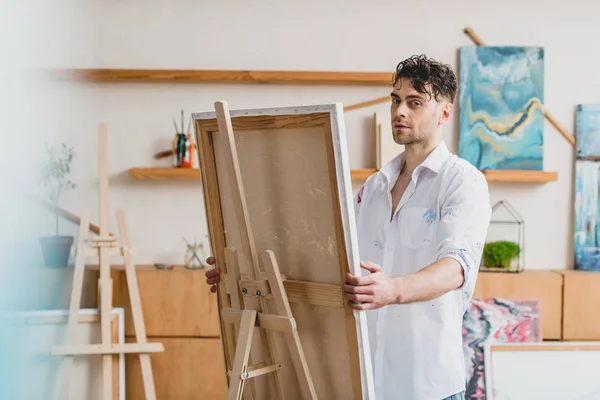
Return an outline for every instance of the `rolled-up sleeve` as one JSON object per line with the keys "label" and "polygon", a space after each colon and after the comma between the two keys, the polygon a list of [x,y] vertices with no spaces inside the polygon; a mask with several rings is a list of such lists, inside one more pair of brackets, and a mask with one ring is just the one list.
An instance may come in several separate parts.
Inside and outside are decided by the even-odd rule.
{"label": "rolled-up sleeve", "polygon": [[462,290],[466,300],[470,301],[474,290],[483,250],[491,217],[491,209],[487,182],[481,172],[468,169],[462,171],[454,176],[449,183],[440,207],[440,218],[438,230],[438,245],[437,259],[452,258],[459,262],[464,272],[464,282],[460,289]]}

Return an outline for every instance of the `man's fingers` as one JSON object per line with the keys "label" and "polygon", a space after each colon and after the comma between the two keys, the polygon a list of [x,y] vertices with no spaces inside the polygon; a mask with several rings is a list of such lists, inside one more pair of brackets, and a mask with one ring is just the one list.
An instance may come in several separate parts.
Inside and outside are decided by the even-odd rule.
{"label": "man's fingers", "polygon": [[361,286],[347,285],[343,285],[343,288],[344,292],[354,294],[374,295],[374,290],[370,285],[368,286]]}
{"label": "man's fingers", "polygon": [[351,285],[358,286],[369,285],[373,283],[374,282],[373,278],[369,276],[363,277],[359,277],[351,274],[347,274],[346,277],[346,282]]}
{"label": "man's fingers", "polygon": [[351,274],[347,273],[346,276],[346,282],[350,285],[354,285],[356,286],[360,284],[360,277],[355,276]]}
{"label": "man's fingers", "polygon": [[369,303],[373,301],[373,297],[369,295],[355,294],[350,294],[346,293],[345,296],[347,300],[358,303]]}
{"label": "man's fingers", "polygon": [[381,272],[382,270],[382,268],[377,264],[373,264],[375,263],[361,261],[361,268],[362,268],[372,273]]}
{"label": "man's fingers", "polygon": [[215,278],[210,278],[206,279],[206,283],[212,285],[216,284],[220,282],[220,278],[218,277],[213,277]]}
{"label": "man's fingers", "polygon": [[220,276],[220,270],[217,266],[215,269],[208,270],[205,274],[205,275],[207,278],[218,277]]}
{"label": "man's fingers", "polygon": [[216,285],[212,285],[210,290],[213,294],[214,293],[217,291],[217,287]]}
{"label": "man's fingers", "polygon": [[206,263],[212,265],[214,265],[216,261],[214,257],[211,256],[206,259]]}

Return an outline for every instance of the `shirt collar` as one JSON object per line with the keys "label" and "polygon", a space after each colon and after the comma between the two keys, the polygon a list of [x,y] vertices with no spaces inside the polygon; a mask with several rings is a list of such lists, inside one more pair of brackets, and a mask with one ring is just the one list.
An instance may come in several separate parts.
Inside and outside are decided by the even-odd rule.
{"label": "shirt collar", "polygon": [[[413,172],[412,178],[416,181],[419,175],[424,168],[426,168],[437,174],[442,168],[446,161],[449,154],[449,151],[443,139],[419,166],[417,166]],[[388,186],[388,190],[391,190],[394,185],[405,162],[405,153],[403,152],[397,156],[381,168],[380,171],[387,181]]]}

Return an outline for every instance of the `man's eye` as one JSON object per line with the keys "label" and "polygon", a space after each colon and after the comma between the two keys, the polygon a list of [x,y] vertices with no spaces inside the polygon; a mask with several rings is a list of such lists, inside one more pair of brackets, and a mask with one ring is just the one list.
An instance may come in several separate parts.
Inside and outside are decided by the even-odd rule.
{"label": "man's eye", "polygon": [[412,102],[413,106],[419,106],[421,103],[419,101],[416,101]]}

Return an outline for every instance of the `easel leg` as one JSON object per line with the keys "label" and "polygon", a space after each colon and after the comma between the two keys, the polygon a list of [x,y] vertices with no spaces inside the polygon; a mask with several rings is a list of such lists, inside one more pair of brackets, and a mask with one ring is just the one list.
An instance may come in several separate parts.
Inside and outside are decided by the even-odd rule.
{"label": "easel leg", "polygon": [[[130,251],[130,243],[128,231],[125,222],[124,211],[120,209],[117,212],[117,219],[120,237],[123,248],[123,255],[125,262],[125,270],[131,306],[131,310],[136,336],[137,343],[142,344],[147,343],[147,339],[137,280],[137,276]],[[145,394],[145,399],[150,400],[156,399],[156,395],[151,366],[150,354],[139,354],[143,383]]]}
{"label": "easel leg", "polygon": [[[110,275],[110,255],[107,247],[99,247],[99,254],[100,273],[99,282],[99,305],[101,321],[101,329],[102,345],[108,347],[111,343],[111,322],[112,300],[112,281]],[[100,237],[106,237],[109,235],[108,229],[109,225],[108,210],[108,183],[107,160],[107,127],[103,123],[99,128],[99,139],[98,143],[99,149],[98,169],[99,177],[99,197]],[[112,355],[102,355],[102,385],[103,399],[108,400],[112,400]]]}
{"label": "easel leg", "polygon": [[[294,323],[294,328],[290,331],[284,333],[297,376],[297,377],[305,398],[317,399],[315,388],[309,371],[305,356],[298,332]],[[293,319],[293,317],[289,303],[275,256],[272,251],[266,251],[262,254],[263,264],[266,272],[277,314]]]}
{"label": "easel leg", "polygon": [[[75,330],[77,325],[81,301],[86,253],[85,240],[88,234],[89,228],[89,212],[85,212],[81,218],[78,235],[78,238],[73,276],[73,281],[70,299],[69,312],[66,333],[66,343],[71,344],[75,335]],[[73,363],[73,356],[65,356],[62,363],[61,378],[57,400],[64,400],[69,398],[69,388],[71,371]]]}
{"label": "easel leg", "polygon": [[[241,310],[243,301],[239,288],[240,271],[239,270],[238,254],[236,250],[229,248],[225,248],[224,250],[227,269],[228,273],[227,273],[230,297],[231,308],[237,310]],[[255,399],[254,382],[250,380],[249,385],[245,385],[244,390],[244,398],[247,400]],[[235,354],[234,349],[234,337],[225,345],[229,346],[230,354]],[[234,322],[234,333],[236,337],[239,333],[239,324]]]}
{"label": "easel leg", "polygon": [[245,378],[241,376],[246,370],[250,353],[257,312],[254,310],[243,310],[241,320],[239,332],[237,339],[237,345],[232,368],[231,379],[228,392],[228,400],[240,400],[244,388]]}
{"label": "easel leg", "polygon": [[[101,323],[102,345],[107,347],[111,345],[112,334],[111,329],[112,292],[112,281],[110,278],[106,278],[106,275],[110,276],[109,265],[104,265],[104,277],[101,277],[99,281],[100,293],[100,311]],[[102,365],[103,399],[108,400],[112,400],[112,357],[109,353],[102,355]],[[103,269],[103,264],[108,262],[108,255],[101,256],[104,260],[101,264],[101,274]],[[104,249],[100,249],[101,253],[105,251]]]}
{"label": "easel leg", "polygon": [[[251,359],[255,362],[262,358],[265,364],[270,365],[274,363],[277,357],[272,337],[272,333],[267,330],[262,329],[258,329],[258,335],[255,340],[251,355]],[[285,395],[283,377],[279,370],[265,378],[270,380],[275,395],[278,400],[285,400]],[[245,309],[250,309],[259,312],[268,313],[266,301],[259,296],[253,297],[245,295],[242,299]],[[239,263],[239,256],[237,258],[240,277],[244,276],[254,280],[254,271],[246,263],[242,264]],[[239,291],[239,278],[235,283],[235,288]],[[258,346],[258,340],[262,347],[262,352]],[[253,386],[253,390],[257,387]]]}

